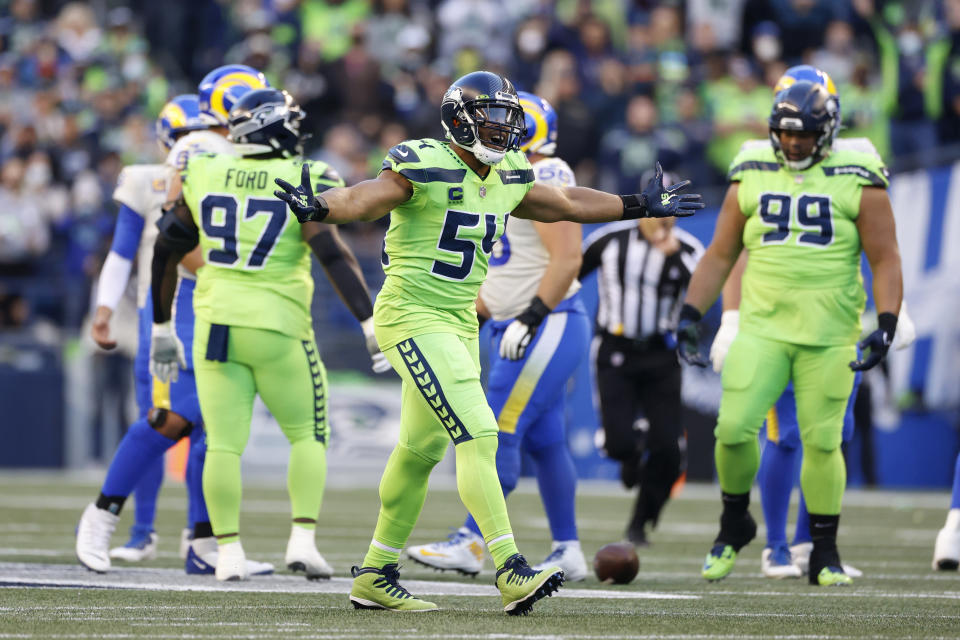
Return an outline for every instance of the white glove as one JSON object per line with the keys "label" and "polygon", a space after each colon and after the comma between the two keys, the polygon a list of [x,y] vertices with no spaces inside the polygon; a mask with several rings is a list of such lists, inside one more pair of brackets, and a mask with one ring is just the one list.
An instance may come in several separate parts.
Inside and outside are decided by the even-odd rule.
{"label": "white glove", "polygon": [[390,370],[392,366],[380,349],[373,328],[373,319],[369,318],[361,323],[363,330],[367,349],[372,361],[372,370],[376,373],[383,373]]}
{"label": "white glove", "polygon": [[739,314],[739,310],[729,310],[723,312],[721,318],[721,323],[710,349],[710,358],[715,372],[720,373],[727,353],[738,332]]}
{"label": "white glove", "polygon": [[152,325],[152,331],[149,370],[152,376],[165,383],[177,381],[180,367],[186,369],[187,365],[184,346],[177,336],[171,322]]}
{"label": "white glove", "polygon": [[528,325],[517,318],[508,325],[501,338],[499,349],[499,354],[502,359],[513,360],[519,360],[523,358],[526,350],[536,333],[537,327]]}
{"label": "white glove", "polygon": [[907,305],[905,301],[902,301],[895,334],[892,347],[896,350],[902,350],[907,348],[915,342],[916,338],[916,328],[907,311]]}

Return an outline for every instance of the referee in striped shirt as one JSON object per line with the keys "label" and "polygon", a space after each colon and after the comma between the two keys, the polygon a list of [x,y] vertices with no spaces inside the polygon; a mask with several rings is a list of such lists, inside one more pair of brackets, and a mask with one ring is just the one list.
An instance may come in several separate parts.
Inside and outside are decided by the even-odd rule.
{"label": "referee in striped shirt", "polygon": [[646,546],[646,525],[654,526],[684,465],[685,436],[681,423],[681,369],[669,334],[675,329],[676,321],[689,280],[703,252],[703,245],[688,232],[674,228],[674,218],[633,220],[607,224],[586,238],[580,279],[597,269],[599,302],[595,338],[592,346],[607,456],[621,463],[621,479],[627,488],[641,485],[625,537],[637,546]]}

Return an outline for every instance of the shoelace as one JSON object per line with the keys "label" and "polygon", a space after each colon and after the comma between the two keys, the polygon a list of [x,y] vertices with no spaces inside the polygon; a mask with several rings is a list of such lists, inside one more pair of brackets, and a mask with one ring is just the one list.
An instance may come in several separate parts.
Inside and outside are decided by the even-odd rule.
{"label": "shoelace", "polygon": [[452,529],[451,533],[448,536],[447,541],[441,542],[440,541],[439,545],[446,546],[455,546],[459,545],[462,541],[468,538],[468,534],[463,533],[458,529]]}
{"label": "shoelace", "polygon": [[374,586],[388,586],[393,589],[385,589],[389,595],[395,598],[404,599],[413,597],[406,589],[399,584],[399,574],[398,565],[392,564],[382,568],[380,572],[381,577],[374,582]]}

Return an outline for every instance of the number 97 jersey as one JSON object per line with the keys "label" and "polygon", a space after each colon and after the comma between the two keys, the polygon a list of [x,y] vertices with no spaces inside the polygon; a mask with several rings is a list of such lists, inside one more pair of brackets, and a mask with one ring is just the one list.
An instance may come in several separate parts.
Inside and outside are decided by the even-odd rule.
{"label": "number 97 jersey", "polygon": [[743,279],[739,323],[742,331],[769,338],[797,344],[823,346],[853,344],[861,334],[860,319],[865,301],[860,265],[861,242],[856,224],[863,187],[888,187],[887,171],[880,159],[873,154],[837,147],[825,159],[803,171],[788,171],[777,162],[771,144],[746,146],[734,160],[728,177],[731,182],[739,182],[738,201],[742,214],[747,218],[743,233],[743,242],[750,255]]}
{"label": "number 97 jersey", "polygon": [[[206,154],[190,158],[183,173],[183,194],[200,233],[200,244],[204,264],[198,271],[194,302],[195,315],[208,323],[272,330],[298,339],[309,339],[313,336],[310,310],[313,290],[308,247],[301,236],[301,229],[285,203],[274,197],[274,177],[299,184],[302,160],[298,158],[266,160]],[[340,177],[323,163],[315,162],[310,165],[316,193],[342,184]]]}

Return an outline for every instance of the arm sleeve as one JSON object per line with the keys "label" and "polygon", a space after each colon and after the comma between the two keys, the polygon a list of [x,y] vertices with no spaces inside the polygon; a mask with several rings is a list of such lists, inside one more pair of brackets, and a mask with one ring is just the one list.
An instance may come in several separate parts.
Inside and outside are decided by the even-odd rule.
{"label": "arm sleeve", "polygon": [[372,317],[373,309],[368,290],[355,256],[339,237],[325,229],[325,230],[311,237],[308,243],[343,302],[358,321],[363,322]]}
{"label": "arm sleeve", "polygon": [[114,311],[121,298],[128,282],[132,267],[132,261],[118,254],[115,250],[111,250],[103,264],[98,281],[96,306],[104,306]]}

